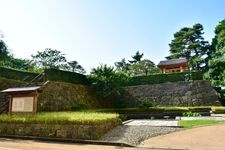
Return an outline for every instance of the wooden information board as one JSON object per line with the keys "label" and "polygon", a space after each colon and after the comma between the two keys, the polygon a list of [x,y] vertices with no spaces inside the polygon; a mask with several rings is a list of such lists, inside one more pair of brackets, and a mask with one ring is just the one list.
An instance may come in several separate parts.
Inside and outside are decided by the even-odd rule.
{"label": "wooden information board", "polygon": [[13,97],[12,102],[12,112],[33,112],[34,101],[34,97]]}

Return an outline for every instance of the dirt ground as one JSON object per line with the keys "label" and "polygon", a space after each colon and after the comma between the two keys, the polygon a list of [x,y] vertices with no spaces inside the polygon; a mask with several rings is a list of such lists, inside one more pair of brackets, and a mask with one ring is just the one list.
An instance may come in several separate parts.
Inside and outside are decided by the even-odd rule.
{"label": "dirt ground", "polygon": [[216,125],[200,127],[189,129],[165,135],[152,138],[147,140],[142,143],[141,147],[156,148],[169,148],[178,149],[199,150],[225,150],[225,124],[218,124],[220,125]]}

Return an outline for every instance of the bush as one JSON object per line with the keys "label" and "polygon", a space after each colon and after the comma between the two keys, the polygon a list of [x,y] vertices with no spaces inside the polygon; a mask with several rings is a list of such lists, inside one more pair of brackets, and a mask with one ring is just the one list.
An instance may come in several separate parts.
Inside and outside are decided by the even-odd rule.
{"label": "bush", "polygon": [[150,107],[153,107],[153,102],[150,100],[143,100],[145,101],[140,101],[139,106],[139,108],[145,108],[146,109]]}
{"label": "bush", "polygon": [[78,84],[89,85],[90,83],[86,76],[84,75],[72,72],[65,71],[54,69],[46,69],[45,72],[48,80],[55,81],[70,82],[68,83]]}
{"label": "bush", "polygon": [[12,69],[1,67],[0,68],[0,76],[5,78],[17,80],[28,82],[30,81],[38,75],[38,73],[27,72],[25,71],[20,71]]}
{"label": "bush", "polygon": [[183,116],[188,117],[200,117],[202,115],[199,113],[194,112],[194,113],[190,111],[186,112],[183,112]]}
{"label": "bush", "polygon": [[[130,86],[138,85],[151,84],[158,84],[163,83],[170,82],[185,81],[185,75],[188,73],[184,72],[183,73],[179,73],[163,74],[158,74],[146,76],[140,76],[132,77],[128,83],[127,85]],[[192,72],[192,80],[203,80],[203,72]]]}
{"label": "bush", "polygon": [[120,117],[121,121],[126,121],[128,117],[127,115],[123,114],[119,114],[119,119]]}

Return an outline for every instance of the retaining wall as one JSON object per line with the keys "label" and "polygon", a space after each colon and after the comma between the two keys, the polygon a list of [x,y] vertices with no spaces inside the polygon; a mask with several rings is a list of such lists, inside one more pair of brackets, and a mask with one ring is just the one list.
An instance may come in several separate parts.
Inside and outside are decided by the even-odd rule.
{"label": "retaining wall", "polygon": [[218,98],[217,92],[212,88],[210,82],[205,80],[200,80],[198,81],[193,81],[187,82],[183,81],[177,82],[173,82],[158,84],[131,86],[125,88],[126,93],[125,98],[127,103],[129,107],[132,107],[137,106],[137,103],[144,100],[148,100],[153,101],[156,106],[203,106],[220,105]]}
{"label": "retaining wall", "polygon": [[31,124],[11,123],[0,123],[0,135],[8,135],[27,136],[50,137],[65,138],[79,139],[90,140],[94,140],[98,139],[108,131],[113,128],[122,123],[121,122],[120,120],[113,120],[115,121],[111,121],[104,123],[96,125],[74,125],[70,124],[64,125],[44,124]]}

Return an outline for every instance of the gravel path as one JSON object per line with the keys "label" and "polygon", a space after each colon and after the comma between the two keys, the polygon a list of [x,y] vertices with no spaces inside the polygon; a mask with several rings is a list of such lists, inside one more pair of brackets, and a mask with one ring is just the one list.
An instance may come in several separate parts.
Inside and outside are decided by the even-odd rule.
{"label": "gravel path", "polygon": [[146,125],[137,126],[137,125],[134,126],[122,125],[115,128],[104,135],[100,140],[104,141],[119,142],[130,144],[135,146],[140,144],[143,141],[152,137],[154,137],[160,135],[167,134],[173,132],[182,130],[181,128],[167,127],[158,127]]}

